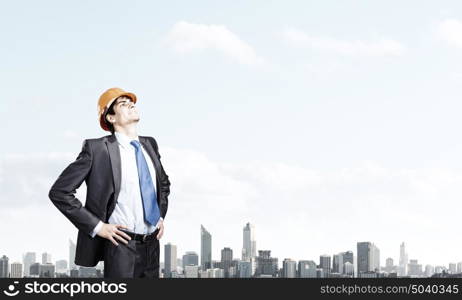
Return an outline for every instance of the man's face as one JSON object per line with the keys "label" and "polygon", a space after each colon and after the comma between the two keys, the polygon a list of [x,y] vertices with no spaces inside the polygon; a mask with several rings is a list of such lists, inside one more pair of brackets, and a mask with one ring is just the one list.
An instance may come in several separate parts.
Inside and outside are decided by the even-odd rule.
{"label": "man's face", "polygon": [[140,119],[137,109],[131,98],[123,96],[115,100],[114,109],[115,115],[107,115],[107,117],[114,125],[123,126],[131,123],[138,122]]}

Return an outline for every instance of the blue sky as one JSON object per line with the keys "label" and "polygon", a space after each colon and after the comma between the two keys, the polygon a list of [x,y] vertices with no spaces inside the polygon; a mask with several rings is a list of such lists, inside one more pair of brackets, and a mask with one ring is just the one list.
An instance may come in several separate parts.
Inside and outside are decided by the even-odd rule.
{"label": "blue sky", "polygon": [[[265,243],[279,255],[316,259],[319,254],[354,249],[356,239],[377,240],[384,256],[396,256],[401,240],[410,240],[418,257],[429,263],[442,263],[462,259],[448,249],[444,260],[423,249],[427,239],[416,236],[421,219],[442,222],[457,218],[460,209],[462,162],[461,122],[462,50],[462,4],[457,1],[252,1],[219,2],[215,1],[99,1],[61,2],[57,1],[15,2],[0,5],[0,81],[2,85],[0,116],[3,122],[3,139],[9,143],[0,149],[3,160],[3,184],[5,188],[6,174],[17,167],[8,160],[15,155],[18,162],[31,164],[28,174],[18,173],[17,178],[35,178],[48,166],[47,179],[37,185],[45,199],[46,188],[79,151],[83,139],[106,135],[98,126],[96,105],[99,95],[108,87],[119,86],[138,95],[141,118],[139,134],[157,137],[166,167],[177,175],[177,213],[184,211],[195,184],[203,185],[184,175],[186,165],[196,177],[204,173],[214,177],[216,170],[225,174],[224,182],[238,178],[238,186],[261,200],[270,186],[286,180],[287,185],[267,200],[271,208],[280,205],[280,193],[306,199],[304,203],[285,201],[296,211],[310,212],[314,205],[318,209],[357,209],[352,205],[377,207],[377,211],[360,210],[366,219],[351,226],[374,222],[373,215],[382,215],[376,231],[351,234],[335,251],[335,241],[323,247],[285,254],[283,246],[273,245],[269,234]],[[395,241],[382,237],[388,221],[403,229],[403,218],[393,219],[393,213],[405,206],[416,219],[416,227],[403,231]],[[192,224],[171,219],[171,241],[195,248],[193,240],[182,235],[181,228]],[[230,228],[236,215],[237,236],[232,239],[236,254],[240,254],[240,231],[247,221],[237,210],[228,212]],[[213,202],[206,207],[198,199],[196,220],[214,222],[205,215],[214,213]],[[300,217],[299,224],[287,224],[286,232],[294,226],[312,226],[324,221],[313,214]],[[221,205],[234,200],[226,195],[243,195],[226,185]],[[248,211],[247,219],[261,221],[261,231],[272,223]],[[326,235],[343,224],[341,219],[332,220],[326,228]],[[35,157],[47,157],[55,162],[46,165],[30,162]],[[262,183],[256,178],[280,169],[286,172],[270,175]],[[253,173],[245,168],[255,162],[262,168]],[[209,163],[215,166],[210,173],[203,169]],[[435,243],[452,242],[440,237]],[[436,211],[450,215],[434,217]],[[316,191],[305,187],[318,184]],[[229,228],[215,227],[215,232]],[[326,237],[319,236],[318,245]],[[194,187],[201,194],[208,192]]]}

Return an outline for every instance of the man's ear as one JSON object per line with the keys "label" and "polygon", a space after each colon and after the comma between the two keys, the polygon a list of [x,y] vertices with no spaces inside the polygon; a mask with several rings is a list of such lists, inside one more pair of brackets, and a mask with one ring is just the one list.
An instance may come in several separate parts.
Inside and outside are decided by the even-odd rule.
{"label": "man's ear", "polygon": [[106,120],[110,123],[112,124],[114,121],[114,116],[109,114],[106,115]]}

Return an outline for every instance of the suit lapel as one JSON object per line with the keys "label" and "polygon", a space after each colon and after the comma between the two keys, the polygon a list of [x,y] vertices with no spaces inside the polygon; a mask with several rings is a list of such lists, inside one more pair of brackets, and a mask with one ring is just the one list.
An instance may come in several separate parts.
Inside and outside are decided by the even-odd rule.
{"label": "suit lapel", "polygon": [[121,161],[120,152],[116,136],[113,134],[108,137],[109,138],[105,141],[107,146],[110,158],[111,164],[114,183],[114,184],[115,193],[114,198],[117,203],[118,195],[120,190],[121,182]]}
{"label": "suit lapel", "polygon": [[156,155],[151,143],[149,142],[148,138],[140,136],[139,137],[140,143],[143,145],[146,151],[150,157],[152,161],[156,171],[156,183],[157,188],[156,188],[158,196],[158,198],[160,194],[159,191],[159,177],[161,173],[160,161],[158,159],[157,155]]}

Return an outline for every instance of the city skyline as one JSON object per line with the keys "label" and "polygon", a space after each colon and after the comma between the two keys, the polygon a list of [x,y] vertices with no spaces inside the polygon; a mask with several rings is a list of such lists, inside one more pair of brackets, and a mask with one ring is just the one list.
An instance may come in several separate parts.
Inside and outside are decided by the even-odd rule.
{"label": "city skyline", "polygon": [[[200,230],[201,248],[199,252],[192,250],[186,251],[182,256],[177,250],[177,245],[166,243],[161,254],[165,261],[160,260],[164,277],[175,277],[172,272],[177,273],[180,269],[182,274],[194,272],[205,272],[205,273],[199,276],[226,277],[232,276],[228,272],[231,265],[238,270],[242,267],[240,263],[234,266],[233,261],[244,262],[249,261],[252,275],[247,277],[260,276],[258,268],[262,258],[274,260],[269,264],[276,267],[274,272],[279,277],[286,277],[290,278],[303,276],[304,272],[302,267],[307,266],[309,277],[326,277],[343,275],[355,277],[364,276],[375,276],[379,274],[394,274],[401,277],[405,276],[426,277],[444,271],[453,274],[462,274],[462,260],[441,265],[424,264],[416,258],[408,255],[403,241],[399,246],[399,258],[387,257],[381,257],[379,247],[371,242],[356,242],[356,252],[349,250],[335,254],[319,254],[319,265],[314,258],[306,258],[298,260],[287,257],[277,257],[271,256],[271,249],[256,249],[255,226],[248,221],[242,229],[243,237],[241,251],[234,251],[243,256],[233,255],[233,249],[226,246],[220,249],[222,257],[214,259],[211,255],[211,248],[213,236],[202,224]],[[27,276],[33,268],[36,275],[40,268],[46,268],[46,272],[62,273],[64,269],[69,272],[73,269],[72,262],[62,259],[52,260],[52,253],[44,252],[39,255],[35,252],[27,252],[22,255],[23,259],[19,261],[11,261],[8,256],[0,253],[0,278],[6,274],[4,260],[8,257],[9,272],[16,275],[22,272],[23,276]],[[69,259],[75,256],[75,243],[69,239]],[[223,273],[206,272],[215,268],[217,263],[221,263]],[[185,270],[189,267],[199,267],[195,271],[191,269]],[[102,271],[100,262],[95,268]],[[234,269],[233,276],[239,276],[240,270],[238,275]],[[192,263],[184,262],[185,258]],[[82,268],[87,271],[93,268]]]}

